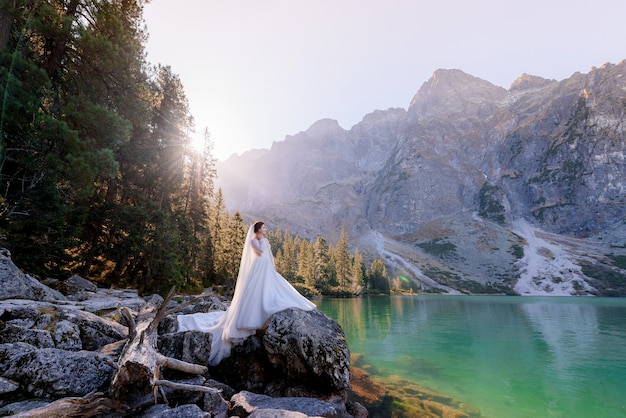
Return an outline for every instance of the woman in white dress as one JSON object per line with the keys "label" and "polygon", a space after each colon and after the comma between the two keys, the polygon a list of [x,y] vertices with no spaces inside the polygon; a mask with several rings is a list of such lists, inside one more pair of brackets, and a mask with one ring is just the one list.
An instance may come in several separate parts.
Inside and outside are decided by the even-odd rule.
{"label": "woman in white dress", "polygon": [[310,311],[316,307],[313,303],[298,293],[294,287],[276,271],[269,241],[266,237],[267,227],[263,222],[259,221],[250,226],[244,243],[238,276],[232,301],[227,311],[221,311],[178,316],[178,331],[199,330],[212,333],[211,350],[209,364],[216,365],[224,358],[229,356],[232,345],[241,342],[264,326],[273,314],[289,308],[297,308]]}

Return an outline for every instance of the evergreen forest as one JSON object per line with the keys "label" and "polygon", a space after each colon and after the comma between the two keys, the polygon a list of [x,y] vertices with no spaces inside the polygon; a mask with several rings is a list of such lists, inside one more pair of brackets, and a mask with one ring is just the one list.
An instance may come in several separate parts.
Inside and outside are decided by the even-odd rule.
{"label": "evergreen forest", "polygon": [[[164,293],[173,285],[183,292],[195,292],[210,286],[219,286],[226,295],[234,289],[246,227],[240,213],[228,214],[221,190],[213,190],[216,173],[209,130],[196,128],[181,81],[170,66],[147,63],[145,49],[148,33],[143,16],[144,0],[0,0],[0,241],[0,245],[10,251],[13,261],[23,270],[41,279],[49,277],[64,279],[76,273],[107,287],[135,287],[143,294]],[[388,293],[391,285],[382,260],[374,260],[367,268],[358,249],[350,253],[344,228],[336,246],[319,237],[312,243],[270,224],[270,238],[278,271],[304,294],[352,295],[365,292]],[[195,136],[202,136],[204,147],[193,146]]]}

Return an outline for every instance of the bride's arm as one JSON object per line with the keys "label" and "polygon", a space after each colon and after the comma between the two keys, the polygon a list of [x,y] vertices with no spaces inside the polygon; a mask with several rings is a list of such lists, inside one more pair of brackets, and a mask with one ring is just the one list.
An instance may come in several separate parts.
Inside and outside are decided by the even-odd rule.
{"label": "bride's arm", "polygon": [[254,252],[259,256],[261,256],[263,253],[263,249],[261,243],[261,241],[257,239],[252,239],[251,242],[251,246]]}

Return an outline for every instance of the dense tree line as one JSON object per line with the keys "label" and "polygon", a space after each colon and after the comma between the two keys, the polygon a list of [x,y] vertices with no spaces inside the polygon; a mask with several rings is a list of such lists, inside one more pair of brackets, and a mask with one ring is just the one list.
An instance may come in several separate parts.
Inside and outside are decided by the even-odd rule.
{"label": "dense tree line", "polygon": [[303,294],[309,296],[322,294],[327,295],[342,296],[357,295],[365,293],[390,293],[390,281],[383,260],[375,259],[368,269],[358,248],[350,255],[346,230],[343,226],[339,240],[335,246],[329,245],[324,237],[319,237],[313,242],[303,239],[298,236],[293,237],[288,229],[271,231],[268,235],[275,258],[277,270]]}
{"label": "dense tree line", "polygon": [[[180,78],[167,66],[155,66],[145,61],[146,28],[142,17],[145,0],[0,0],[0,238],[2,246],[9,248],[16,263],[25,270],[40,277],[64,277],[76,273],[110,286],[131,286],[145,292],[163,292],[173,285],[192,291],[214,284],[233,289],[246,227],[240,214],[228,215],[220,190],[214,193],[215,165],[209,131],[203,131],[204,147],[200,150],[192,145],[196,130]],[[314,243],[291,237],[287,230],[280,239],[274,235],[279,268],[289,280],[314,292],[359,293],[363,287],[389,291],[383,262],[367,271],[359,254],[349,255],[345,231],[335,249],[320,238]]]}
{"label": "dense tree line", "polygon": [[150,66],[145,60],[144,44],[147,37],[142,16],[144,2],[139,0],[0,0],[0,95],[2,102],[0,125],[2,191],[0,200],[1,232],[17,263],[27,270],[41,276],[71,272],[99,279],[109,284],[161,291],[173,284],[180,286],[199,286],[212,280],[211,238],[208,227],[211,197],[215,173],[210,140],[205,132],[205,149],[198,150],[191,146],[195,128],[181,82],[168,66]]}

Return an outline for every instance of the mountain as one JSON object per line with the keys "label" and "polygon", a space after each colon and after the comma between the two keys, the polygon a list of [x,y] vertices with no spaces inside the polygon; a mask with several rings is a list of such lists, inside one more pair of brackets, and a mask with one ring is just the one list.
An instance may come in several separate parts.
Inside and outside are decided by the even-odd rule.
{"label": "mountain", "polygon": [[375,110],[348,131],[329,118],[314,123],[309,129],[274,143],[270,150],[254,150],[218,163],[217,187],[221,187],[229,210],[236,210],[249,219],[259,218],[313,240],[318,234],[335,243],[345,225],[352,245],[371,259],[382,256],[391,274],[412,277],[424,290],[445,292],[568,295],[626,295],[626,61],[592,68],[588,74],[576,73],[563,81],[549,80],[523,73],[507,90],[458,70],[438,70],[418,90],[407,109]]}

